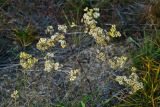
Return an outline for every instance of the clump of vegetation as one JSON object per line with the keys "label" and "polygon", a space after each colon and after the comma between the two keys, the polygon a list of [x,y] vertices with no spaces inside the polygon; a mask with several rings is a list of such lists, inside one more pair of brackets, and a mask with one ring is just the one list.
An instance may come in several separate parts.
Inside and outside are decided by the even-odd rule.
{"label": "clump of vegetation", "polygon": [[160,44],[159,39],[160,41],[160,35],[158,34],[154,34],[156,35],[148,36],[144,37],[144,41],[141,45],[137,52],[134,52],[133,61],[133,65],[137,67],[137,70],[134,72],[137,72],[140,76],[140,78],[143,83],[143,89],[140,90],[136,92],[131,95],[126,96],[124,99],[120,99],[123,103],[119,105],[118,106],[118,107],[122,107],[126,106],[131,107],[136,107],[140,106],[147,107],[158,107],[160,104],[160,84],[159,85],[160,81],[160,53],[159,48],[160,50]]}
{"label": "clump of vegetation", "polygon": [[[27,14],[16,7],[8,7],[10,3],[16,5],[14,1],[7,2],[9,0],[0,0],[0,7],[3,12],[13,9],[18,10],[15,16],[15,20],[10,20],[11,17],[6,18],[7,22],[7,25],[11,24],[11,30],[7,28],[7,31],[11,31],[9,35],[12,34],[12,40],[16,41],[23,49],[14,48],[20,50],[20,54],[16,53],[15,57],[19,55],[19,62],[14,63],[2,68],[0,67],[1,82],[0,83],[0,106],[10,106],[16,107],[20,106],[35,107],[113,107],[160,107],[160,33],[154,24],[159,24],[157,8],[159,2],[147,5],[137,5],[138,0],[133,1],[123,0],[124,1],[114,0],[102,0],[98,1],[94,0],[61,0],[52,1],[48,0],[44,1],[38,0],[35,2],[29,0],[17,1],[19,3],[27,5],[30,4],[37,9],[41,10],[45,8],[46,12],[38,12],[35,16],[30,17],[34,8],[29,8]],[[149,12],[144,19],[148,19],[151,26],[140,29],[138,24],[136,27],[134,37],[129,37],[130,42],[121,39],[128,38],[127,30],[133,29],[128,27],[127,21],[132,22],[132,19],[135,14],[128,12],[133,12],[136,6],[143,7],[147,7],[146,11],[150,11]],[[20,28],[13,27],[14,23],[16,26],[23,25],[17,22],[24,18],[28,23],[28,16],[29,14],[29,19],[35,27],[34,27],[29,24],[27,26]],[[52,13],[54,5],[59,12],[58,6],[63,6],[62,12]],[[99,19],[101,15],[105,19],[111,22],[107,24]],[[46,27],[45,31],[39,32],[42,36],[37,37],[36,30],[42,30]],[[151,2],[148,0],[144,0],[141,4]],[[39,16],[45,18],[41,22],[38,18]],[[86,46],[84,42],[92,43]],[[133,6],[129,4],[134,2],[136,2]],[[142,36],[143,34],[144,38],[140,37],[140,41],[138,36]],[[121,25],[116,26],[118,21]],[[20,20],[16,20],[17,15],[19,18]],[[7,8],[3,4],[7,3]],[[24,6],[18,6],[18,8],[22,8]],[[61,17],[57,18],[59,13]],[[112,40],[118,40],[113,43]],[[123,8],[123,6],[127,6],[127,8]],[[53,14],[57,15],[53,18]],[[109,16],[111,20],[106,18]],[[118,31],[120,27],[122,31]],[[110,9],[106,8],[108,5]],[[46,5],[47,9],[43,6]],[[153,28],[156,30],[154,33]],[[109,14],[105,14],[106,11]],[[146,27],[149,24],[145,24]]]}
{"label": "clump of vegetation", "polygon": [[[52,48],[59,44],[60,42],[60,44],[63,49],[66,48],[67,44],[66,46],[67,42],[65,40],[65,35],[67,32],[67,28],[69,28],[65,25],[58,25],[58,32],[54,32],[54,30],[53,26],[48,26],[46,30],[45,29],[45,33],[51,35],[50,37],[42,38],[41,37],[36,45],[37,49],[41,51],[45,54],[47,51],[47,53],[43,59],[44,61],[44,71],[48,71],[46,72],[48,73],[55,71],[58,71],[63,65],[58,62],[57,63],[54,59],[54,52],[52,52],[51,48]],[[108,32],[102,28],[98,27],[97,24],[98,22],[95,20],[100,16],[99,9],[97,8],[89,9],[87,6],[84,10],[85,12],[82,19],[82,23],[84,23],[85,28],[84,33],[93,37],[98,45],[103,46],[105,46],[107,41],[109,41],[108,37],[109,38],[112,38],[121,36],[119,32],[116,30],[115,25],[111,27],[111,29],[108,34]],[[33,65],[37,62],[38,62],[38,59],[35,58],[31,55],[24,52],[21,52],[20,55],[20,64],[25,71],[33,69]],[[78,69],[74,69],[70,71],[68,77],[69,75],[69,80],[70,82],[75,81],[75,80],[80,74],[80,70]],[[84,107],[85,105],[85,104],[82,100],[80,103],[80,106]],[[25,73],[24,76],[26,80],[27,82],[28,80],[26,76],[29,74]],[[23,41],[23,36],[27,36],[28,35],[22,33],[22,39]],[[17,36],[19,34],[18,32]]]}
{"label": "clump of vegetation", "polygon": [[12,39],[19,43],[22,47],[25,47],[31,45],[36,39],[37,35],[33,34],[35,33],[35,28],[34,28],[29,24],[28,26],[24,28],[19,28],[21,29],[17,28],[12,30],[13,31],[13,35]]}
{"label": "clump of vegetation", "polygon": [[138,52],[132,54],[134,55],[133,57],[133,61],[136,67],[141,68],[143,66],[143,62],[142,62],[141,58],[143,58],[147,56],[148,58],[153,59],[156,61],[159,61],[160,59],[160,36],[159,31],[156,32],[152,34],[149,34],[145,33],[145,35],[143,43],[142,42],[140,49],[139,47]]}
{"label": "clump of vegetation", "polygon": [[132,107],[136,107],[140,106],[147,107],[158,107],[160,104],[160,96],[159,98],[160,94],[159,92],[160,90],[160,86],[159,88],[160,84],[159,85],[160,81],[160,63],[152,59],[150,59],[146,57],[147,58],[142,59],[143,63],[143,70],[140,70],[136,72],[141,73],[142,77],[141,75],[140,77],[143,83],[144,87],[144,88],[136,92],[131,95],[127,95],[124,99],[118,99],[123,102],[121,103],[123,104],[118,105],[118,107],[126,107],[124,106]]}

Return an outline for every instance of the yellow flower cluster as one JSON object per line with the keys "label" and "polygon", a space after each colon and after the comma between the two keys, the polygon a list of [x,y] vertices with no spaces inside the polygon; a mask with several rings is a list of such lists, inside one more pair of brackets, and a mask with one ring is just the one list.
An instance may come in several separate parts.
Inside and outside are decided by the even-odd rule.
{"label": "yellow flower cluster", "polygon": [[51,72],[53,70],[58,70],[59,69],[61,65],[58,63],[53,62],[55,61],[50,60],[46,60],[44,66],[45,66],[44,71],[49,72]]}
{"label": "yellow flower cluster", "polygon": [[123,68],[124,65],[127,60],[127,57],[123,56],[119,57],[114,57],[113,61],[112,59],[109,59],[108,64],[109,62],[110,67],[113,69]]}
{"label": "yellow flower cluster", "polygon": [[131,70],[132,72],[136,72],[137,70],[137,68],[136,67],[132,67]]}
{"label": "yellow flower cluster", "polygon": [[[40,38],[37,44],[36,45],[37,49],[42,50],[40,51],[45,51],[52,47],[54,47],[56,42],[59,42],[62,48],[65,48],[66,46],[66,41],[64,40],[65,38],[64,34],[62,34],[65,33],[66,33],[67,27],[66,25],[58,25],[58,29],[63,33],[60,33],[57,32],[50,37],[52,38]],[[45,32],[50,32],[48,30]]]}
{"label": "yellow flower cluster", "polygon": [[45,60],[44,67],[44,71],[49,72],[51,72],[53,70],[57,70],[61,67],[63,66],[57,62],[56,63],[53,59],[54,55],[54,53],[50,53],[48,52],[44,58]]}
{"label": "yellow flower cluster", "polygon": [[59,40],[58,42],[60,43],[62,48],[65,48],[66,46],[66,41],[64,40]]}
{"label": "yellow flower cluster", "polygon": [[143,83],[138,81],[139,78],[137,74],[136,73],[132,73],[128,78],[125,76],[117,76],[115,80],[121,85],[126,85],[131,87],[131,91],[130,94],[132,94],[139,90],[140,89],[144,88],[143,87]]}
{"label": "yellow flower cluster", "polygon": [[98,51],[96,56],[97,58],[98,59],[102,61],[105,61],[106,60],[106,56],[104,52],[102,52]]}
{"label": "yellow flower cluster", "polygon": [[70,76],[69,80],[72,81],[74,81],[77,77],[80,71],[78,70],[80,69],[74,69],[73,71],[73,68],[70,72],[69,78]]}
{"label": "yellow flower cluster", "polygon": [[112,25],[110,31],[108,33],[109,36],[114,37],[120,37],[121,36],[120,32],[116,30],[116,25]]}
{"label": "yellow flower cluster", "polygon": [[54,40],[45,38],[40,38],[38,43],[36,45],[37,49],[41,50],[42,51],[48,50],[50,47],[54,46]]}
{"label": "yellow flower cluster", "polygon": [[21,52],[20,55],[20,64],[24,69],[28,69],[32,68],[34,64],[39,60],[33,57],[31,57],[33,56],[24,52]]}
{"label": "yellow flower cluster", "polygon": [[46,34],[48,34],[52,35],[54,31],[53,26],[48,26],[46,30],[45,31]]}
{"label": "yellow flower cluster", "polygon": [[16,91],[15,89],[11,95],[11,98],[17,99],[19,96],[17,89]]}
{"label": "yellow flower cluster", "polygon": [[100,27],[97,27],[96,23],[97,25],[97,23],[96,19],[100,17],[99,8],[88,9],[88,8],[87,6],[84,10],[85,13],[84,14],[82,20],[81,18],[81,22],[85,24],[85,33],[89,33],[88,34],[93,36],[96,41],[96,43],[102,45],[106,45],[106,44],[110,39],[110,37],[119,37],[121,36],[120,32],[116,30],[116,26],[114,25],[112,25],[112,26],[109,32],[108,32]]}
{"label": "yellow flower cluster", "polygon": [[100,17],[99,9],[98,8],[88,9],[88,7],[87,7],[83,10],[87,13],[84,13],[83,18],[81,20],[82,23],[84,23],[86,28],[85,29],[85,33],[89,33],[88,34],[93,36],[96,41],[96,43],[102,45],[106,45],[106,43],[109,39],[110,38],[106,37],[105,31],[100,27],[97,27],[96,23],[97,25],[97,23],[96,19]]}
{"label": "yellow flower cluster", "polygon": [[68,32],[67,31],[67,26],[65,25],[58,25],[58,30],[64,33]]}
{"label": "yellow flower cluster", "polygon": [[65,38],[64,34],[60,33],[56,32],[58,33],[56,33],[53,35],[51,37],[52,40],[57,41],[65,39]]}
{"label": "yellow flower cluster", "polygon": [[96,41],[97,44],[102,45],[106,45],[107,44],[107,40],[108,40],[110,39],[106,39],[106,37],[104,33],[104,30],[103,29],[99,27],[94,27],[96,28],[91,28],[89,32],[88,33],[93,36]]}
{"label": "yellow flower cluster", "polygon": [[92,27],[90,26],[95,26],[96,28],[96,23],[98,22],[94,19],[96,19],[100,17],[99,9],[98,8],[88,9],[88,8],[87,6],[84,10],[84,12],[87,12],[85,13],[84,14],[82,20],[81,18],[81,22],[82,22],[87,26]]}
{"label": "yellow flower cluster", "polygon": [[[45,31],[47,35],[47,33],[51,34],[51,37],[49,38],[40,38],[40,39],[36,46],[38,47],[36,48],[42,51],[45,51],[52,47],[54,47],[57,42],[59,42],[62,48],[65,48],[66,46],[66,41],[64,40],[65,38],[64,33],[68,32],[67,31],[67,26],[65,25],[58,25],[58,30],[60,31],[53,34],[54,30],[52,26],[48,26],[46,30]],[[54,53],[46,53],[48,54],[44,57],[45,61],[44,66],[44,71],[51,72],[53,70],[57,70],[63,65],[58,64],[60,63],[55,63],[52,59],[53,56],[54,58]]]}

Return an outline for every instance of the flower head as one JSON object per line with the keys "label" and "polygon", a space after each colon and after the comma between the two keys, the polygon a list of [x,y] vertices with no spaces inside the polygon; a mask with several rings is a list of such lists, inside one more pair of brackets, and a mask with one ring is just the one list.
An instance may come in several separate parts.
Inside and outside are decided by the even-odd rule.
{"label": "flower head", "polygon": [[115,80],[121,85],[126,85],[131,87],[131,91],[130,94],[132,94],[139,90],[143,88],[143,83],[138,81],[139,78],[137,74],[136,73],[132,73],[128,78],[125,76],[116,76],[116,79]]}
{"label": "flower head", "polygon": [[63,32],[64,33],[68,32],[67,31],[67,26],[65,25],[58,25],[58,30]]}
{"label": "flower head", "polygon": [[54,31],[53,26],[47,26],[47,29],[45,31],[46,34],[48,34],[52,35]]}
{"label": "flower head", "polygon": [[40,51],[45,51],[49,49],[51,47],[55,46],[55,41],[52,39],[44,38],[40,38],[37,44],[36,45],[37,49],[42,50]]}
{"label": "flower head", "polygon": [[114,57],[113,59],[109,59],[108,64],[109,62],[110,67],[113,69],[123,68],[123,67],[127,60],[127,57],[126,56],[122,56],[120,57]]}
{"label": "flower head", "polygon": [[99,8],[95,8],[91,9],[85,8],[84,10],[85,12],[82,19],[81,18],[81,22],[85,24],[85,28],[86,27],[84,32],[89,34],[89,35],[93,36],[97,44],[102,45],[106,45],[108,40],[108,38],[106,38],[106,36],[105,32],[101,27],[97,27],[96,23],[97,25],[97,23],[96,19],[100,17]]}
{"label": "flower head", "polygon": [[98,52],[97,56],[96,56],[99,60],[104,61],[106,60],[106,56],[104,52]]}
{"label": "flower head", "polygon": [[15,89],[11,95],[11,98],[17,99],[19,96],[17,89],[16,91]]}
{"label": "flower head", "polygon": [[120,37],[121,36],[120,32],[116,30],[116,25],[112,25],[110,31],[108,33],[109,36],[114,37]]}
{"label": "flower head", "polygon": [[44,51],[48,49],[47,40],[47,38],[40,38],[37,44],[36,45],[37,49]]}
{"label": "flower head", "polygon": [[29,69],[33,67],[36,62],[38,62],[38,59],[37,59],[33,57],[31,57],[33,56],[24,52],[21,52],[20,55],[20,66],[21,64],[22,68],[27,69]]}
{"label": "flower head", "polygon": [[20,54],[20,58],[23,59],[28,59],[33,56],[30,56],[32,55],[25,53],[27,52],[21,52]]}
{"label": "flower head", "polygon": [[55,63],[54,61],[50,60],[46,60],[44,66],[45,66],[44,71],[49,72],[51,72],[53,70],[57,70],[63,65],[61,65],[57,62]]}
{"label": "flower head", "polygon": [[93,15],[94,18],[96,19],[100,17],[100,13],[96,12],[94,12]]}
{"label": "flower head", "polygon": [[66,41],[64,40],[59,40],[58,42],[60,43],[62,48],[65,48],[66,46]]}
{"label": "flower head", "polygon": [[131,70],[133,72],[137,71],[137,68],[136,67],[132,67]]}
{"label": "flower head", "polygon": [[69,80],[72,81],[74,81],[77,77],[79,73],[79,69],[73,69],[70,71],[70,75],[68,76],[70,76]]}

